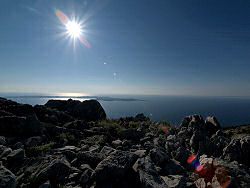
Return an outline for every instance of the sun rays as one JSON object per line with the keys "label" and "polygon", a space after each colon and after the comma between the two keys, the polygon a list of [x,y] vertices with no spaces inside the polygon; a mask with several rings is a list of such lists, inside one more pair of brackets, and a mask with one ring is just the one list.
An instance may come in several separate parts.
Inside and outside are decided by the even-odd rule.
{"label": "sun rays", "polygon": [[75,44],[77,40],[78,40],[87,47],[90,48],[90,44],[89,43],[84,37],[84,31],[83,26],[81,22],[78,22],[74,17],[71,21],[68,17],[68,16],[61,11],[57,9],[55,9],[55,13],[60,21],[65,27],[64,30],[65,28],[64,35],[65,33],[67,38],[68,37],[73,41],[73,45],[75,49]]}

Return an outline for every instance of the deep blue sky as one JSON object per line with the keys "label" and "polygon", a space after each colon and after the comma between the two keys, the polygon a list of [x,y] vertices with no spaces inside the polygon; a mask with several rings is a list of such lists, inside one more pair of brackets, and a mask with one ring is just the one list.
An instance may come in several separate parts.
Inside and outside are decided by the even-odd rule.
{"label": "deep blue sky", "polygon": [[[0,92],[80,92],[90,94],[161,94],[184,95],[250,96],[250,0],[107,0],[52,0],[0,0]],[[60,33],[65,32],[64,27],[57,18],[54,11],[55,7],[71,17],[74,13],[77,18],[84,18],[87,32],[83,34],[89,42],[91,49],[78,42],[75,49]]]}

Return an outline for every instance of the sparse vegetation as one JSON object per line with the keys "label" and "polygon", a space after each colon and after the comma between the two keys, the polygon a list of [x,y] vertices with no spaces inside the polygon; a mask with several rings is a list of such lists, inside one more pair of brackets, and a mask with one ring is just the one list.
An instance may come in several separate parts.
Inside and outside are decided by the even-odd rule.
{"label": "sparse vegetation", "polygon": [[107,119],[108,120],[104,120],[97,122],[97,126],[102,127],[108,132],[112,135],[117,135],[117,132],[123,129],[124,128],[120,125],[118,120],[112,119],[111,120]]}
{"label": "sparse vegetation", "polygon": [[55,143],[56,142],[49,142],[49,143],[42,145],[29,148],[26,149],[26,154],[29,156],[37,156],[42,155],[49,151],[54,147]]}

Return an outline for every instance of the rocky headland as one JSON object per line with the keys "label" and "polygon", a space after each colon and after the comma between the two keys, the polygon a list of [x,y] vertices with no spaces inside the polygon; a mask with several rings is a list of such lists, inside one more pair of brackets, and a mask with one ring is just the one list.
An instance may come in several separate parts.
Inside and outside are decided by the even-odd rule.
{"label": "rocky headland", "polygon": [[53,187],[64,188],[75,187],[112,188],[151,187],[161,188],[202,187],[250,187],[250,126],[241,126],[222,128],[216,117],[208,117],[204,119],[199,115],[192,115],[184,118],[180,126],[174,126],[164,122],[154,122],[142,114],[138,114],[134,117],[126,117],[118,119],[106,119],[106,115],[104,110],[97,100],[91,100],[82,102],[71,100],[66,101],[50,100],[44,105],[31,106],[0,98],[0,187],[7,188],[21,187],[26,188],[46,188]]}

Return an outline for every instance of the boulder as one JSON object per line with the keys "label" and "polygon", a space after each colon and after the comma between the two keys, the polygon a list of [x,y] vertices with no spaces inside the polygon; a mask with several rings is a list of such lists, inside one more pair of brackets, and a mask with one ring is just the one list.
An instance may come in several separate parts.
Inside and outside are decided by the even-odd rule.
{"label": "boulder", "polygon": [[17,183],[16,180],[16,178],[14,174],[3,166],[1,164],[0,166],[0,187],[5,188],[15,188]]}
{"label": "boulder", "polygon": [[121,180],[125,177],[134,163],[136,159],[136,156],[134,155],[129,154],[128,152],[120,151],[115,151],[106,158],[99,163],[95,169],[93,176],[97,182],[103,182],[107,181],[120,179]]}
{"label": "boulder", "polygon": [[105,146],[104,146],[100,152],[102,156],[103,155],[105,157],[109,156],[110,154],[111,153],[115,151],[116,150],[111,147]]}
{"label": "boulder", "polygon": [[193,131],[196,130],[204,130],[205,128],[204,123],[205,123],[201,115],[193,115],[185,117],[180,125],[180,127],[186,127],[192,129]]}
{"label": "boulder", "polygon": [[112,141],[112,144],[116,149],[117,147],[122,145],[122,141],[120,140],[114,140],[116,141]]}
{"label": "boulder", "polygon": [[18,150],[14,150],[8,155],[7,156],[7,161],[10,166],[12,166],[17,165],[17,164],[22,162],[24,160],[25,154],[24,150],[22,149],[16,149]]}
{"label": "boulder", "polygon": [[24,144],[26,147],[33,147],[37,146],[42,143],[44,139],[42,138],[44,137],[38,136],[34,136],[36,137],[31,137],[26,140]]}
{"label": "boulder", "polygon": [[51,187],[57,187],[60,183],[61,185],[65,183],[66,179],[70,173],[73,170],[68,162],[68,161],[63,158],[57,158],[50,156],[48,156],[45,158],[36,159],[35,163],[33,163],[30,167],[26,169],[25,175],[23,178],[23,182],[25,182],[29,184],[28,188],[29,187],[38,187],[45,183],[45,182],[49,180],[51,184]]}
{"label": "boulder", "polygon": [[133,153],[139,158],[141,158],[146,156],[147,152],[146,150],[137,150]]}
{"label": "boulder", "polygon": [[12,149],[2,145],[0,145],[0,159],[4,157],[5,157],[12,152]]}
{"label": "boulder", "polygon": [[80,184],[83,186],[87,184],[91,179],[92,173],[94,172],[92,168],[87,164],[84,164],[80,166],[80,169],[82,172],[80,179]]}
{"label": "boulder", "polygon": [[158,147],[159,148],[153,148],[150,152],[150,156],[152,160],[156,165],[161,166],[165,164],[169,161],[169,157],[166,152],[167,151],[162,148]]}
{"label": "boulder", "polygon": [[106,114],[104,110],[98,101],[94,100],[87,100],[82,102],[70,99],[66,101],[62,100],[50,100],[44,105],[47,107],[61,111],[69,113],[73,117],[88,121],[94,121],[106,119]]}
{"label": "boulder", "polygon": [[147,156],[143,158],[139,158],[133,166],[133,170],[139,175],[140,183],[141,187],[154,188],[164,188],[168,187],[164,180],[159,176],[157,171],[151,160],[149,156]]}
{"label": "boulder", "polygon": [[205,121],[205,126],[206,130],[208,133],[209,137],[216,133],[217,131],[222,129],[220,125],[220,124],[216,118],[212,116],[208,116]]}
{"label": "boulder", "polygon": [[4,136],[0,136],[0,145],[4,145],[5,147],[6,143],[6,140]]}
{"label": "boulder", "polygon": [[72,165],[77,166],[81,165],[81,164],[85,163],[89,164],[92,168],[95,168],[99,162],[100,163],[103,159],[103,157],[100,153],[87,151],[82,151],[84,152],[79,152],[77,155],[76,159]]}
{"label": "boulder", "polygon": [[62,125],[68,122],[74,121],[74,118],[67,113],[66,112],[58,111],[59,110],[49,108],[43,105],[36,105],[34,108],[34,110],[38,118],[41,122],[45,122],[50,123],[57,125]]}
{"label": "boulder", "polygon": [[185,169],[181,166],[179,162],[173,159],[170,159],[168,163],[164,165],[164,169],[163,167],[161,173],[163,175],[185,175],[186,173]]}
{"label": "boulder", "polygon": [[244,164],[248,166],[250,166],[250,159],[249,161],[250,155],[250,136],[243,136],[245,137],[241,138],[232,139],[228,146],[226,146],[223,150],[223,155],[224,159],[231,161],[237,160],[238,162]]}

